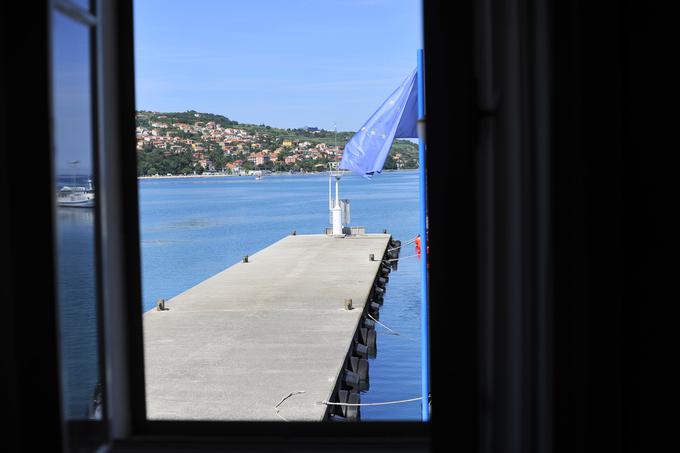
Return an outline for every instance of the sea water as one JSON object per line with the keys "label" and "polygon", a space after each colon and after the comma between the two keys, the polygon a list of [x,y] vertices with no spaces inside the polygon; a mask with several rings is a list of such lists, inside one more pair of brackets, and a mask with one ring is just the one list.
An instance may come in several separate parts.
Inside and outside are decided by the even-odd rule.
{"label": "sea water", "polygon": [[[257,180],[253,177],[235,177],[157,178],[139,180],[139,197],[143,300],[143,311],[152,310],[157,299],[169,299],[280,239],[295,230],[299,234],[320,234],[328,224],[328,177],[324,174],[273,175]],[[397,271],[391,273],[383,305],[380,311],[380,321],[403,335],[396,335],[377,325],[378,356],[370,361],[370,388],[361,397],[362,403],[391,401],[418,397],[420,393],[420,299],[419,258],[415,257],[414,245],[404,246]],[[368,233],[380,233],[386,229],[394,238],[406,243],[418,233],[418,172],[385,172],[369,180],[355,175],[342,176],[339,197],[351,200],[351,225],[365,227]],[[71,337],[68,347],[80,358],[67,362],[66,381],[70,387],[69,406],[76,414],[86,407],[96,373],[89,360],[95,360],[96,348],[82,346]],[[394,405],[361,407],[361,420],[416,420],[420,418],[420,401]],[[88,336],[83,334],[83,324],[75,320],[86,316],[92,326],[92,309],[78,313],[72,300],[63,316],[65,327],[77,329],[80,340]],[[81,242],[93,229],[78,223],[92,221],[87,214],[71,214],[61,232],[68,238],[66,231],[73,230]],[[86,288],[80,291],[83,297],[94,289]],[[74,291],[72,282],[69,291]]]}

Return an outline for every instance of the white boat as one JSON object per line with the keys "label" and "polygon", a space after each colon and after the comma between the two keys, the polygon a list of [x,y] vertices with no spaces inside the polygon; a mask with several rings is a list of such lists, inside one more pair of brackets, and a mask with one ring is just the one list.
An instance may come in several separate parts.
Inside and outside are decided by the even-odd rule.
{"label": "white boat", "polygon": [[88,208],[94,206],[94,192],[84,187],[74,187],[64,186],[57,193],[57,202],[59,206],[66,207],[81,207]]}
{"label": "white boat", "polygon": [[57,193],[57,202],[58,206],[67,207],[83,207],[87,208],[94,207],[95,194],[91,179],[87,179],[87,187],[80,186],[76,186],[76,180],[77,172],[75,169],[79,163],[78,159],[68,163],[74,166],[73,181],[74,186],[63,186]]}

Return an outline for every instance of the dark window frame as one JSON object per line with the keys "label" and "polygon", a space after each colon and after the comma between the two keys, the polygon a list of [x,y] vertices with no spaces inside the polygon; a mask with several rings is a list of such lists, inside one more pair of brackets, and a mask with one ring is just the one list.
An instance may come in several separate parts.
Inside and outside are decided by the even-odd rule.
{"label": "dark window frame", "polygon": [[[121,203],[125,207],[122,222],[125,240],[125,274],[127,301],[126,306],[128,387],[131,420],[127,420],[127,441],[121,441],[119,445],[130,445],[131,439],[135,439],[133,443],[186,436],[191,438],[225,442],[261,442],[297,439],[302,442],[323,440],[331,442],[370,442],[378,440],[393,445],[408,443],[425,447],[432,435],[432,422],[307,423],[253,422],[169,421],[147,420],[145,410],[142,323],[139,236],[139,222],[136,161],[134,152],[135,136],[134,72],[132,2],[128,0],[116,3],[116,48],[118,63],[116,76],[119,86],[119,107],[118,116],[120,136],[120,171]],[[425,32],[426,54],[429,45],[436,46],[436,34],[446,25],[437,22],[432,15],[431,27],[434,33]],[[433,206],[444,201],[428,176],[430,198],[429,205]],[[434,114],[447,107],[433,98],[427,109]],[[459,320],[460,337],[476,328],[466,321]],[[441,340],[437,327],[431,316],[431,344]],[[459,172],[461,185],[473,180],[471,173],[460,167]],[[424,1],[426,13],[441,7],[432,1]],[[464,348],[468,359],[473,357],[472,345],[468,341]],[[471,2],[461,5],[461,12],[472,14]],[[471,34],[463,32],[461,46],[468,45]],[[461,391],[459,397],[474,399],[467,391]],[[470,313],[474,313],[474,304],[470,303],[466,309]],[[436,292],[441,291],[443,286],[434,284],[432,288]],[[460,29],[468,32],[471,28],[468,23]],[[427,89],[437,91],[426,79]],[[466,156],[465,164],[472,164],[471,160]],[[469,419],[460,409],[461,418]],[[431,229],[437,230],[435,223],[431,223]],[[470,134],[461,134],[466,140]],[[462,379],[454,376],[453,380]]]}
{"label": "dark window frame", "polygon": [[[10,451],[18,451],[28,440],[36,438],[36,426],[41,426],[40,438],[55,451],[62,448],[61,404],[59,394],[60,375],[56,344],[56,312],[52,310],[55,293],[52,222],[54,209],[50,149],[51,142],[49,66],[49,21],[47,1],[41,3],[7,2],[0,3],[0,53],[3,62],[13,69],[0,71],[0,257],[4,271],[0,274],[0,291],[4,312],[0,320],[0,349],[3,359],[3,371],[0,376],[3,406],[10,415],[1,428],[3,442]],[[15,170],[26,166],[26,158],[19,152],[27,135],[31,138],[36,154],[30,164],[32,183],[26,184],[25,173]],[[32,39],[18,39],[14,25],[22,18],[31,18],[21,22],[22,31]],[[28,293],[32,302],[44,302],[46,309],[36,310],[35,303],[26,303]],[[33,203],[24,203],[27,198]]]}
{"label": "dark window frame", "polygon": [[[267,437],[275,439],[314,439],[323,438],[337,440],[344,439],[363,439],[380,438],[384,441],[400,443],[408,441],[423,443],[429,439],[431,430],[429,424],[417,421],[397,422],[325,423],[293,422],[286,423],[274,422],[227,421],[189,421],[147,420],[145,410],[142,323],[141,282],[139,278],[139,221],[137,183],[137,168],[135,159],[125,159],[122,170],[126,191],[122,202],[126,205],[126,249],[129,254],[129,260],[135,263],[126,267],[128,272],[127,279],[136,298],[128,300],[127,309],[129,332],[129,359],[131,414],[131,434],[136,437],[159,436],[177,436],[188,435],[234,441]],[[133,126],[121,129],[123,152],[134,149],[134,125],[135,117],[134,102],[129,102],[134,96],[134,68],[131,64],[119,65],[118,79],[121,84],[122,97],[127,101],[120,113],[125,120],[120,123]],[[127,62],[133,62],[133,42],[132,1],[121,1],[118,6],[118,47]],[[135,153],[128,151],[134,157]]]}
{"label": "dark window frame", "polygon": [[[466,385],[474,367],[475,343],[468,340],[475,337],[476,327],[466,316],[445,320],[447,309],[441,305],[431,317],[431,351],[443,360],[432,363],[432,388],[441,388],[442,396],[435,399],[432,421],[426,424],[415,422],[322,423],[186,422],[148,422],[143,416],[143,367],[129,365],[141,362],[141,301],[137,179],[135,146],[134,63],[132,35],[132,2],[100,0],[103,9],[97,16],[97,64],[106,67],[98,75],[98,116],[99,134],[98,167],[104,170],[96,182],[101,208],[101,239],[104,304],[116,290],[116,297],[127,302],[119,307],[104,306],[105,366],[106,432],[88,432],[90,423],[64,425],[59,411],[57,353],[54,349],[56,320],[49,309],[34,319],[43,327],[38,334],[9,333],[20,342],[17,351],[24,352],[29,340],[41,357],[50,358],[16,369],[19,378],[36,375],[45,377],[50,384],[30,398],[21,393],[15,400],[16,404],[30,402],[44,406],[41,438],[60,445],[63,437],[87,437],[84,447],[89,448],[102,438],[120,450],[152,448],[161,445],[205,445],[264,446],[296,443],[301,446],[328,445],[351,445],[354,450],[366,446],[377,452],[382,445],[391,451],[428,449],[433,429],[452,417],[460,421],[459,439],[475,438],[475,420],[470,418],[469,403],[477,400]],[[35,23],[35,36],[45,37],[30,44],[34,50],[22,68],[36,71],[23,81],[18,75],[3,75],[3,97],[7,88],[31,88],[37,97],[30,108],[14,98],[8,105],[17,111],[35,115],[46,126],[33,136],[44,144],[45,151],[34,165],[41,175],[52,168],[47,151],[50,147],[49,108],[50,89],[48,77],[50,0],[44,0]],[[444,175],[433,167],[438,159],[429,159],[428,168],[430,231],[439,233],[431,239],[433,247],[450,248],[446,221],[434,214],[453,199],[443,192],[451,173]],[[40,238],[31,244],[32,258],[44,264],[34,272],[46,283],[53,277],[52,220],[41,223]],[[439,10],[442,6],[433,0],[425,0],[426,59],[429,51],[443,49],[438,37],[451,23]],[[448,292],[446,267],[451,264],[450,257],[431,254],[431,297]],[[22,194],[36,194],[34,208],[53,216],[52,187],[42,180],[34,186],[22,189]],[[469,47],[471,1],[458,5],[461,13],[457,18],[460,34],[459,48]],[[27,208],[12,204],[20,195],[8,191],[1,201],[18,226],[27,218]],[[468,152],[453,171],[460,187],[472,187],[475,179],[467,166],[471,161]],[[466,233],[474,230],[473,217],[467,222],[458,222],[452,238],[468,252],[473,250]],[[452,130],[440,122],[428,132],[429,144],[450,145]],[[457,305],[457,314],[474,314],[474,281],[468,280],[458,294],[470,293],[466,303]],[[39,418],[23,409],[14,411],[31,424],[11,439],[31,439]],[[435,119],[440,111],[443,119],[451,111],[446,99],[432,98],[427,110]],[[22,305],[21,290],[15,287],[10,294],[11,306],[21,309],[11,319],[28,312]],[[21,17],[31,14],[36,5],[11,4],[12,17]],[[47,284],[36,294],[53,304],[56,296],[53,286]],[[435,77],[426,79],[426,90],[436,93],[446,81]],[[449,374],[445,356],[457,356],[456,363],[465,373]],[[16,284],[29,282],[29,278],[10,273],[1,280]],[[426,60],[426,71],[432,75],[442,70],[441,63]],[[466,340],[449,349],[449,330],[453,324],[455,337]],[[28,130],[18,119],[9,121],[3,116],[3,123],[21,130]],[[467,191],[454,198],[470,209]],[[15,250],[11,258],[12,263],[23,263],[20,250]],[[18,157],[3,155],[3,163],[19,164]],[[469,273],[462,253],[456,266]],[[15,240],[27,237],[16,230],[7,237]],[[462,148],[468,145],[469,134],[460,134]],[[469,105],[459,106],[459,117],[467,114]],[[116,337],[115,332],[136,332],[137,339],[134,334]],[[10,137],[9,145],[20,145],[20,140]],[[10,53],[14,62],[26,57]],[[129,403],[135,405],[136,412],[124,408]],[[10,180],[14,185],[21,181],[18,175]],[[15,353],[11,362],[17,365],[19,360]],[[468,124],[460,124],[456,130],[462,131]],[[13,345],[3,344],[11,353]],[[98,47],[103,34],[104,47]],[[1,20],[10,23],[9,15]],[[16,321],[17,328],[26,324]],[[120,308],[123,313],[110,313]]]}
{"label": "dark window frame", "polygon": [[[89,0],[87,10],[69,0],[52,0],[47,2],[47,17],[51,25],[53,15],[58,14],[82,27],[87,27],[88,33],[90,88],[90,115],[91,120],[90,131],[93,187],[96,195],[100,194],[100,177],[101,173],[100,156],[99,88],[98,41],[98,0]],[[102,260],[101,252],[102,242],[102,205],[98,199],[93,209],[94,217],[94,256],[95,270],[94,274],[95,284],[95,303],[97,331],[98,369],[99,382],[102,390],[102,399],[106,401],[106,390],[105,379],[106,375],[104,334],[103,303],[104,298]],[[64,441],[68,448],[83,448],[96,446],[108,438],[108,406],[103,404],[100,419],[64,419]],[[53,76],[51,47],[52,39],[52,28],[50,24],[48,49],[49,63],[49,81],[51,89]],[[56,169],[53,152],[55,146],[52,145],[50,154],[52,175]],[[55,293],[55,305],[58,312],[58,294]],[[51,179],[52,187],[55,187],[55,180]],[[54,240],[55,248],[58,240],[55,235]],[[62,335],[57,330],[57,339]],[[56,235],[56,224],[53,228]],[[49,105],[53,106],[51,99]]]}

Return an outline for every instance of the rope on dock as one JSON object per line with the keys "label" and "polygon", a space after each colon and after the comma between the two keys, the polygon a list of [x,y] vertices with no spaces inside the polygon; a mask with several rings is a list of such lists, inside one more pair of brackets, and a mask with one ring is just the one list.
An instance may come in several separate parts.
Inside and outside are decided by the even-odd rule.
{"label": "rope on dock", "polygon": [[367,316],[375,322],[380,325],[386,329],[394,335],[401,336],[410,340],[419,342],[420,340],[401,333],[397,331],[392,329],[386,325],[376,319],[369,313],[367,313]]}
{"label": "rope on dock", "polygon": [[292,396],[297,394],[306,393],[305,391],[299,390],[298,391],[294,391],[283,397],[274,407],[277,416],[283,420],[287,422],[290,421],[285,418],[279,413],[279,406],[286,400]]}
{"label": "rope on dock", "polygon": [[409,399],[392,401],[371,403],[343,403],[337,402],[321,401],[317,404],[322,404],[334,406],[350,406],[354,407],[367,406],[377,406],[397,404],[412,402],[422,400],[422,397],[413,398]]}
{"label": "rope on dock", "polygon": [[418,236],[417,235],[412,238],[412,239],[405,243],[393,248],[390,248],[386,251],[391,251],[399,249],[416,241],[416,240]]}
{"label": "rope on dock", "polygon": [[389,262],[398,261],[402,259],[415,257],[419,257],[421,255],[417,254],[414,254],[416,255],[411,255],[403,257],[391,259],[381,260],[384,262]]}

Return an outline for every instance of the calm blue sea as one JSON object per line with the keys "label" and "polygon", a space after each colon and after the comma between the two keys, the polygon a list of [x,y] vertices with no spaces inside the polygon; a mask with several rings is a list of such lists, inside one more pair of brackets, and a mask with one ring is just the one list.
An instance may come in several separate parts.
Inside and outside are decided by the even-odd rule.
{"label": "calm blue sea", "polygon": [[[296,230],[299,234],[321,233],[328,223],[327,196],[327,175],[271,175],[260,180],[250,177],[171,178],[139,180],[143,295],[144,311],[153,308],[157,298],[169,299],[239,261],[243,255],[254,253]],[[380,321],[405,335],[395,336],[378,325],[378,355],[370,363],[370,388],[362,396],[362,402],[378,402],[418,397],[420,392],[419,308],[420,286],[417,258],[401,261],[397,271],[391,273],[384,304],[380,313]],[[341,198],[350,198],[352,225],[364,225],[368,232],[381,232],[386,228],[395,238],[406,242],[416,235],[418,227],[418,172],[389,172],[368,180],[348,174],[341,181]],[[399,420],[420,418],[420,402],[361,408],[362,420]],[[78,372],[79,360],[68,373],[76,414],[83,408],[81,397],[91,397],[91,391],[77,390],[90,388],[96,372]],[[70,213],[68,217],[60,218],[66,231],[76,231],[71,236],[82,237],[87,227],[87,214]],[[78,324],[72,320],[84,317],[85,312],[74,314],[70,303],[65,324]],[[402,251],[402,256],[414,255],[414,248],[411,244]],[[84,356],[96,354],[96,350],[80,350]]]}

